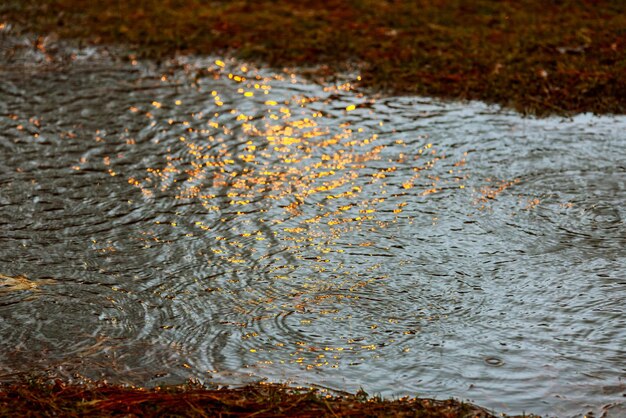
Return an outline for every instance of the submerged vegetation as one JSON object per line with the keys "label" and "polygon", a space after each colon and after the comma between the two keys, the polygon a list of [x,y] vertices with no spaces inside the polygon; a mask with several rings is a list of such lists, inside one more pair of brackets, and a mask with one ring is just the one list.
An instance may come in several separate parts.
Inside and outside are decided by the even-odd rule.
{"label": "submerged vegetation", "polygon": [[276,0],[234,1],[178,0],[102,1],[80,0],[8,0],[0,9],[1,18],[40,33],[55,33],[62,37],[87,39],[93,42],[132,44],[144,56],[157,57],[177,51],[203,53],[226,52],[278,66],[318,66],[320,73],[331,74],[357,64],[362,72],[362,86],[393,94],[415,94],[447,98],[476,99],[511,107],[527,114],[570,114],[579,112],[626,113],[626,3],[621,0],[392,0],[310,1]]}
{"label": "submerged vegetation", "polygon": [[329,394],[323,395],[314,390],[289,388],[281,385],[265,384],[248,386],[243,388],[211,390],[191,385],[175,387],[157,388],[152,390],[106,385],[68,385],[58,382],[51,384],[41,380],[34,380],[0,387],[0,416],[53,416],[76,417],[129,416],[232,417],[410,417],[452,418],[457,417],[493,417],[490,413],[473,405],[451,400],[446,401],[405,398],[393,401],[370,398],[363,392],[353,395],[337,396]]}

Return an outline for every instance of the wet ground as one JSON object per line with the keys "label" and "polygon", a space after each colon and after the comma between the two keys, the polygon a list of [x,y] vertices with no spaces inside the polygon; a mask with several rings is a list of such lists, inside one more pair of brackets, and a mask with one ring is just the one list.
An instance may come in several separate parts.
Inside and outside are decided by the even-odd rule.
{"label": "wet ground", "polygon": [[424,98],[367,96],[351,89],[352,78],[320,85],[302,79],[296,72],[258,69],[224,58],[181,57],[164,63],[138,61],[104,49],[67,47],[52,40],[13,36],[5,26],[0,37],[0,380],[11,380],[21,372],[46,370],[66,378],[77,376],[143,385],[180,382],[192,376],[208,384],[231,384],[268,379],[394,396],[411,395],[463,398],[506,413],[530,412],[566,416],[608,410],[616,416],[625,409],[626,379],[626,117],[619,116],[532,119],[478,103],[444,103]]}

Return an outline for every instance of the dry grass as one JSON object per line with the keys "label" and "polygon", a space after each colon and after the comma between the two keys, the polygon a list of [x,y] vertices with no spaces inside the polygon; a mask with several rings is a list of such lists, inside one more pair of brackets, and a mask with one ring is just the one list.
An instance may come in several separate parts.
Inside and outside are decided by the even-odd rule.
{"label": "dry grass", "polygon": [[313,390],[298,390],[279,385],[267,384],[234,389],[211,390],[191,385],[150,390],[106,385],[68,385],[58,382],[51,384],[39,379],[0,386],[0,416],[45,417],[49,416],[80,417],[138,416],[149,417],[333,417],[413,417],[445,418],[466,417],[493,417],[487,411],[472,405],[452,400],[442,401],[419,399],[384,400],[368,398],[366,394],[340,396],[323,395]]}
{"label": "dry grass", "polygon": [[426,95],[446,98],[477,99],[500,104],[531,114],[566,114],[588,112],[626,114],[626,2],[619,0],[332,0],[325,1],[301,0],[210,1],[202,0],[6,0],[0,10],[3,19],[17,23],[29,30],[41,32],[55,32],[63,37],[88,39],[94,42],[131,44],[144,55],[153,57],[178,51],[206,53],[231,53],[277,66],[324,65],[332,71],[339,71],[354,63],[362,67],[363,86],[384,92]]}

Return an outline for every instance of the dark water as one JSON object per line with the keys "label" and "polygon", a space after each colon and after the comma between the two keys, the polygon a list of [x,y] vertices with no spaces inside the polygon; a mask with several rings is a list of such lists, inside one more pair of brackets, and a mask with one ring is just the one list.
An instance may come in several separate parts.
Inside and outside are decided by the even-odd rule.
{"label": "dark water", "polygon": [[103,49],[72,49],[47,39],[17,38],[4,29],[0,41],[0,380],[11,380],[22,372],[43,370],[66,378],[82,377],[145,385],[176,383],[192,377],[208,384],[234,384],[265,379],[390,395],[455,396],[507,413],[533,412],[564,416],[609,410],[615,417],[624,412],[626,386],[626,118],[582,116],[534,120],[476,103],[462,104],[407,97],[375,98],[356,93],[349,83],[318,85],[286,72],[253,69],[234,61],[216,62],[216,58],[181,58],[162,64],[119,60]]}

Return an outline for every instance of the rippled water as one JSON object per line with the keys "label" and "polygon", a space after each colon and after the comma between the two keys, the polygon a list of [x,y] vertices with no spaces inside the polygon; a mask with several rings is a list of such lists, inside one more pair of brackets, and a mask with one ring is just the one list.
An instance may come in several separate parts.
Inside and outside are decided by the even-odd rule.
{"label": "rippled water", "polygon": [[11,36],[5,29],[0,38],[0,374],[6,382],[22,372],[45,370],[64,377],[80,376],[145,385],[180,382],[191,376],[209,384],[231,384],[268,379],[398,396],[403,394],[471,399],[484,406],[511,413],[529,411],[566,416],[596,410],[624,411],[626,388],[626,118],[582,116],[533,120],[478,103],[447,103],[412,97],[375,98],[355,92],[349,82],[319,85],[286,72],[247,68],[243,63],[205,58],[179,58],[162,64],[121,59],[103,49],[72,49],[49,40]]}

